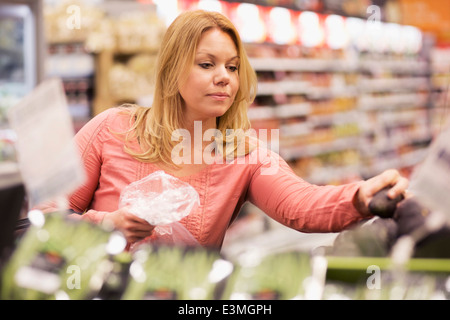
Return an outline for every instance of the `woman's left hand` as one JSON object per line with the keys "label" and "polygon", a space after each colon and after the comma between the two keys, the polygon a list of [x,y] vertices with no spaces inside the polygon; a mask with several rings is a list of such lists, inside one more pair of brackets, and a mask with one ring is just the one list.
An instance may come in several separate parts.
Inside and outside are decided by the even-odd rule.
{"label": "woman's left hand", "polygon": [[373,177],[363,182],[354,197],[353,202],[354,206],[360,213],[364,217],[368,217],[372,215],[370,212],[368,207],[371,200],[376,193],[382,189],[386,187],[391,187],[388,193],[388,197],[392,199],[402,194],[406,195],[405,194],[409,184],[409,180],[401,175],[397,170],[393,169],[389,169],[376,176]]}

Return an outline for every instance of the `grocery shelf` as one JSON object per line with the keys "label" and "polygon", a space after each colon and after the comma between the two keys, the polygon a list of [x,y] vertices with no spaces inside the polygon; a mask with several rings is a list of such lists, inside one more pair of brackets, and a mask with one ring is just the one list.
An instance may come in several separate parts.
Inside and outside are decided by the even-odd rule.
{"label": "grocery shelf", "polygon": [[408,74],[417,74],[422,75],[428,73],[429,67],[427,63],[423,61],[409,60],[396,60],[366,59],[357,60],[353,59],[328,59],[306,58],[257,58],[253,57],[248,59],[256,71],[291,71],[314,72],[357,72],[361,70],[377,73],[381,70],[388,70],[399,73]]}
{"label": "grocery shelf", "polygon": [[429,78],[425,77],[403,77],[401,78],[388,78],[360,79],[358,87],[359,91],[364,93],[368,92],[393,91],[414,90],[423,89],[423,88],[428,89],[429,85]]}
{"label": "grocery shelf", "polygon": [[347,137],[345,138],[337,139],[333,141],[321,143],[311,144],[302,146],[283,148],[280,149],[280,154],[284,159],[289,160],[295,159],[301,157],[314,156],[326,153],[345,150],[359,145],[359,137]]}
{"label": "grocery shelf", "polygon": [[425,61],[414,59],[408,59],[408,58],[396,60],[369,59],[363,59],[359,63],[359,69],[365,71],[371,72],[374,74],[378,74],[382,71],[390,71],[398,74],[415,75],[427,75],[429,72],[429,64]]}
{"label": "grocery shelf", "polygon": [[[378,52],[374,49],[360,50],[356,47],[334,50],[325,46],[309,50],[295,45],[279,45],[247,44],[250,61],[258,76],[258,95],[256,101],[249,111],[250,120],[258,127],[278,128],[280,132],[280,155],[294,167],[302,167],[302,171],[310,182],[324,184],[329,182],[346,181],[356,177],[358,173],[365,178],[377,174],[383,169],[393,168],[400,169],[416,165],[424,158],[426,146],[432,139],[432,125],[430,118],[433,108],[431,100],[432,93],[430,51],[425,45],[423,51],[403,55],[393,52]],[[339,154],[350,150],[356,151],[360,156],[351,158],[355,162],[344,166],[325,162],[319,159],[322,155],[332,153]],[[328,181],[314,167],[319,166],[320,170],[329,174]],[[338,171],[339,174],[330,175],[330,171]],[[307,164],[303,164],[303,159],[309,159]]]}
{"label": "grocery shelf", "polygon": [[428,98],[428,94],[424,93],[393,93],[387,95],[379,96],[375,96],[364,94],[360,95],[358,103],[360,109],[368,111],[370,110],[374,110],[378,111],[383,110],[389,110],[401,108],[420,108],[427,104]]}
{"label": "grocery shelf", "polygon": [[256,71],[289,71],[312,72],[354,72],[358,70],[358,66],[352,60],[336,59],[331,60],[329,59],[307,58],[261,58],[251,57],[249,60],[251,64]]}

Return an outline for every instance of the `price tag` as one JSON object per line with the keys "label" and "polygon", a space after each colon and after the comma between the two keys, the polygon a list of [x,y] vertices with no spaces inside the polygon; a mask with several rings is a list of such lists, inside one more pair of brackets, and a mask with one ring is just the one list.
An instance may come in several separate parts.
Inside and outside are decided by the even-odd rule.
{"label": "price tag", "polygon": [[438,211],[445,214],[450,222],[450,134],[450,127],[440,134],[430,146],[429,153],[422,164],[416,169],[411,178],[411,190],[425,206],[434,211]]}
{"label": "price tag", "polygon": [[20,171],[24,183],[26,187],[29,203],[31,207],[46,201],[51,201],[68,194],[84,182],[84,172],[79,155],[73,140],[74,131],[71,117],[68,107],[66,97],[61,80],[57,79],[50,79],[43,82],[17,104],[9,109],[8,118],[11,127],[16,133],[17,137],[16,146]]}

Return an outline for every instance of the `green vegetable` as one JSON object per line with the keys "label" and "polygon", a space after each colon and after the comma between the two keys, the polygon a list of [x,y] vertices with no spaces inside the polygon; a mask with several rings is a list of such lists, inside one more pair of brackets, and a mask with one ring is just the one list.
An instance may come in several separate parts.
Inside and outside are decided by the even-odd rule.
{"label": "green vegetable", "polygon": [[123,296],[123,300],[149,299],[147,300],[169,299],[186,300],[184,299],[205,300],[215,299],[216,283],[210,280],[209,276],[215,262],[221,259],[217,252],[199,248],[188,248],[173,246],[153,246],[142,247],[135,254],[134,260],[130,268],[130,272],[131,276],[129,284]]}
{"label": "green vegetable", "polygon": [[90,299],[100,288],[105,276],[109,272],[112,263],[106,248],[109,239],[110,233],[93,224],[80,220],[69,219],[64,213],[57,212],[45,215],[45,224],[41,227],[31,226],[24,235],[4,269],[2,275],[1,299],[39,300],[56,299]]}
{"label": "green vegetable", "polygon": [[256,299],[284,300],[301,298],[305,294],[304,285],[305,279],[311,275],[310,257],[307,253],[299,252],[284,252],[280,253],[276,253],[263,257],[259,262],[257,257],[251,259],[252,265],[237,265],[234,272],[228,281],[223,295],[223,299],[247,299],[251,300]]}

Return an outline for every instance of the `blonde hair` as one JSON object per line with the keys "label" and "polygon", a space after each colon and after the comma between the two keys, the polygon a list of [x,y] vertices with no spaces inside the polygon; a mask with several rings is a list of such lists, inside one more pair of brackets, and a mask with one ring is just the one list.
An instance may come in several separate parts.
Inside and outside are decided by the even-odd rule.
{"label": "blonde hair", "polygon": [[[241,132],[250,129],[250,123],[247,114],[248,107],[255,99],[257,88],[257,80],[256,75],[248,60],[246,53],[237,30],[228,18],[219,13],[200,10],[184,12],[178,16],[168,28],[163,38],[159,52],[155,73],[155,87],[153,104],[151,108],[136,106],[132,113],[132,125],[129,132],[137,139],[141,148],[141,153],[126,146],[126,152],[141,161],[148,162],[162,161],[168,164],[173,164],[171,160],[171,151],[178,142],[171,140],[172,132],[180,128],[183,121],[182,104],[183,100],[179,92],[179,86],[187,77],[194,62],[197,46],[204,32],[213,28],[217,28],[229,35],[235,44],[240,60],[238,71],[240,85],[234,101],[226,113],[217,119],[217,128],[222,133],[223,141],[216,141],[217,145],[225,144],[227,139],[226,133],[227,129],[237,130]],[[250,152],[247,147],[245,153]],[[236,145],[234,152],[238,149]]]}

